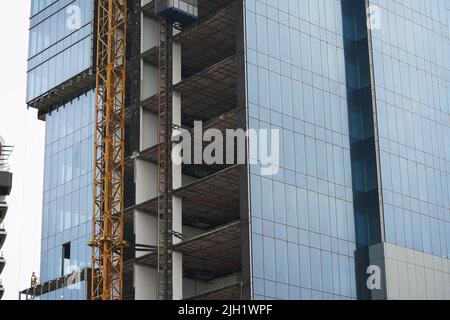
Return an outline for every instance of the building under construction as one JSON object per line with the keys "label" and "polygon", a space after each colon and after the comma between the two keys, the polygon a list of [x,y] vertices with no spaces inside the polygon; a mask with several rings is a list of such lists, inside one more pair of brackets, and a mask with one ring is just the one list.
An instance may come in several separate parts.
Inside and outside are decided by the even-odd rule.
{"label": "building under construction", "polygon": [[[75,1],[76,8],[66,7],[70,2],[61,0],[52,2],[32,1],[28,106],[39,110],[39,117],[47,122],[46,177],[45,182],[42,260],[40,283],[20,295],[29,299],[167,299],[223,298],[238,299],[249,293],[243,272],[249,276],[249,264],[248,245],[242,247],[241,238],[248,239],[247,218],[241,219],[241,215],[246,215],[246,168],[238,165],[174,165],[171,160],[172,132],[177,129],[193,130],[194,121],[203,121],[205,130],[212,127],[221,130],[245,127],[242,3],[238,1]],[[80,28],[70,31],[61,23],[61,34],[73,32],[58,43],[58,36],[48,35],[57,42],[42,43],[41,34],[57,30],[39,30],[41,20],[60,23],[60,16],[76,15],[78,9],[82,16]],[[114,158],[111,188],[116,197],[109,198],[112,229],[111,242],[105,241],[105,202],[108,196],[105,183],[107,156]],[[110,94],[114,96],[116,113],[110,155],[106,149],[106,106]],[[123,63],[116,64],[116,78],[106,72],[110,49]],[[115,40],[108,38],[111,28],[109,19],[114,19]],[[42,80],[48,71],[59,73],[55,78]],[[34,54],[47,45],[50,52]],[[108,48],[108,40],[117,43],[115,48]],[[110,80],[114,82],[112,94],[107,86]],[[77,64],[66,70],[74,57]],[[42,59],[49,59],[36,69]],[[81,282],[74,291],[75,282]]]}
{"label": "building under construction", "polygon": [[[428,285],[436,288],[436,297],[449,297],[450,269],[429,268],[423,261],[439,260],[441,266],[448,265],[450,233],[448,197],[420,199],[442,212],[438,252],[400,242],[401,236],[391,237],[393,226],[400,222],[389,215],[399,191],[392,191],[384,170],[393,156],[385,158],[383,119],[377,119],[377,105],[384,106],[385,93],[379,99],[374,93],[389,89],[377,87],[382,43],[390,41],[368,27],[370,1],[356,0],[305,1],[213,0],[32,0],[28,78],[28,107],[38,109],[40,119],[47,122],[40,281],[34,277],[30,288],[20,293],[22,299],[60,300],[229,299],[397,299],[393,285],[402,288],[409,282],[395,271],[398,264],[411,263],[443,280]],[[202,130],[213,129],[222,133],[229,129],[278,129],[280,133],[280,162],[272,175],[261,174],[261,168],[271,163],[218,163],[173,161],[172,152],[179,145],[178,134],[185,131],[195,136],[194,123],[202,121]],[[375,264],[388,274],[381,289],[369,291],[365,286],[367,266]],[[441,34],[449,22],[443,15],[436,19],[434,8],[420,13],[442,25],[437,33],[448,46],[449,35]],[[449,152],[436,156],[445,164],[432,173],[448,180]],[[422,264],[390,256],[391,251],[421,255]],[[442,59],[442,72],[434,80],[445,87],[449,85],[447,60]],[[398,1],[405,11],[422,12],[409,1]],[[403,207],[400,219],[423,213]],[[442,13],[450,12],[448,2],[435,0]],[[450,146],[437,135],[436,145],[450,151]],[[448,122],[435,124],[448,134]],[[426,293],[419,283],[415,295]],[[403,198],[418,198],[404,190]],[[200,154],[208,144],[200,142]]]}

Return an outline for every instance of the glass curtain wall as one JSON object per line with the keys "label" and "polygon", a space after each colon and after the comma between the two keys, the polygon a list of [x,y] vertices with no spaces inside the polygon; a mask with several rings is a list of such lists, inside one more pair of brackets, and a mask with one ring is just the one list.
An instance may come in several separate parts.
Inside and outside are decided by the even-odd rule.
{"label": "glass curtain wall", "polygon": [[[30,20],[30,28],[28,74],[27,102],[31,101],[57,86],[91,67],[92,63],[92,34],[93,30],[92,23],[94,8],[93,1],[81,0],[72,0],[44,1],[32,0],[32,12],[42,6],[42,10],[34,14]],[[40,3],[48,4],[47,7]]]}
{"label": "glass curtain wall", "polygon": [[380,138],[381,162],[386,238],[387,242],[441,257],[450,257],[450,72],[450,1],[444,0],[420,1],[380,1],[370,0],[372,11],[377,12],[379,27],[373,28],[372,33],[378,125]]}
{"label": "glass curtain wall", "polygon": [[95,92],[91,91],[47,115],[46,124],[46,137],[43,220],[42,228],[41,281],[43,283],[84,268],[89,267],[91,254],[87,244],[91,240],[92,226],[92,197],[93,163],[93,146],[95,98]]}
{"label": "glass curtain wall", "polygon": [[349,130],[341,1],[294,0],[290,1],[270,0],[245,0],[247,94],[249,118],[247,126],[251,129],[278,129],[280,133],[281,168],[275,176],[263,176],[260,165],[250,165],[250,201],[253,290],[253,299],[356,299],[354,254],[356,246],[355,239]]}

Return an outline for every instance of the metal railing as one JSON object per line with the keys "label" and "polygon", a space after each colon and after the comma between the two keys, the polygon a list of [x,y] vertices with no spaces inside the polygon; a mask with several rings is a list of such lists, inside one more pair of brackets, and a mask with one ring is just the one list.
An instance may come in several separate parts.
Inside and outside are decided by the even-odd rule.
{"label": "metal railing", "polygon": [[0,145],[0,171],[9,171],[10,169],[8,162],[8,160],[10,156],[13,151],[14,147],[12,146]]}

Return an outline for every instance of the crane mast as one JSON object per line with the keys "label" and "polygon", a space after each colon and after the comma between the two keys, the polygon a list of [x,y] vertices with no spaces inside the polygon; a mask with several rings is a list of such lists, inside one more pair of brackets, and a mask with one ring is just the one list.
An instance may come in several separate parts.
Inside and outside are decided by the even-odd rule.
{"label": "crane mast", "polygon": [[95,151],[94,155],[93,218],[92,251],[91,300],[123,300],[123,278],[124,248],[126,244],[124,239],[124,156],[125,116],[126,51],[126,28],[127,0],[98,0],[97,23],[96,80]]}

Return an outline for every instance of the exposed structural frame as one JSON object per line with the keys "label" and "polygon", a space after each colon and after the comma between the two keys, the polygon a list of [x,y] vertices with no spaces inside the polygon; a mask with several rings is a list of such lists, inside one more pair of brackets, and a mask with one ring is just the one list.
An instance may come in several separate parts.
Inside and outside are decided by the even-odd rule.
{"label": "exposed structural frame", "polygon": [[91,300],[123,300],[123,266],[125,241],[124,240],[124,157],[125,125],[125,94],[126,72],[126,28],[127,0],[98,0],[97,33],[96,78],[96,106],[95,153],[93,207],[92,273],[91,280]]}

